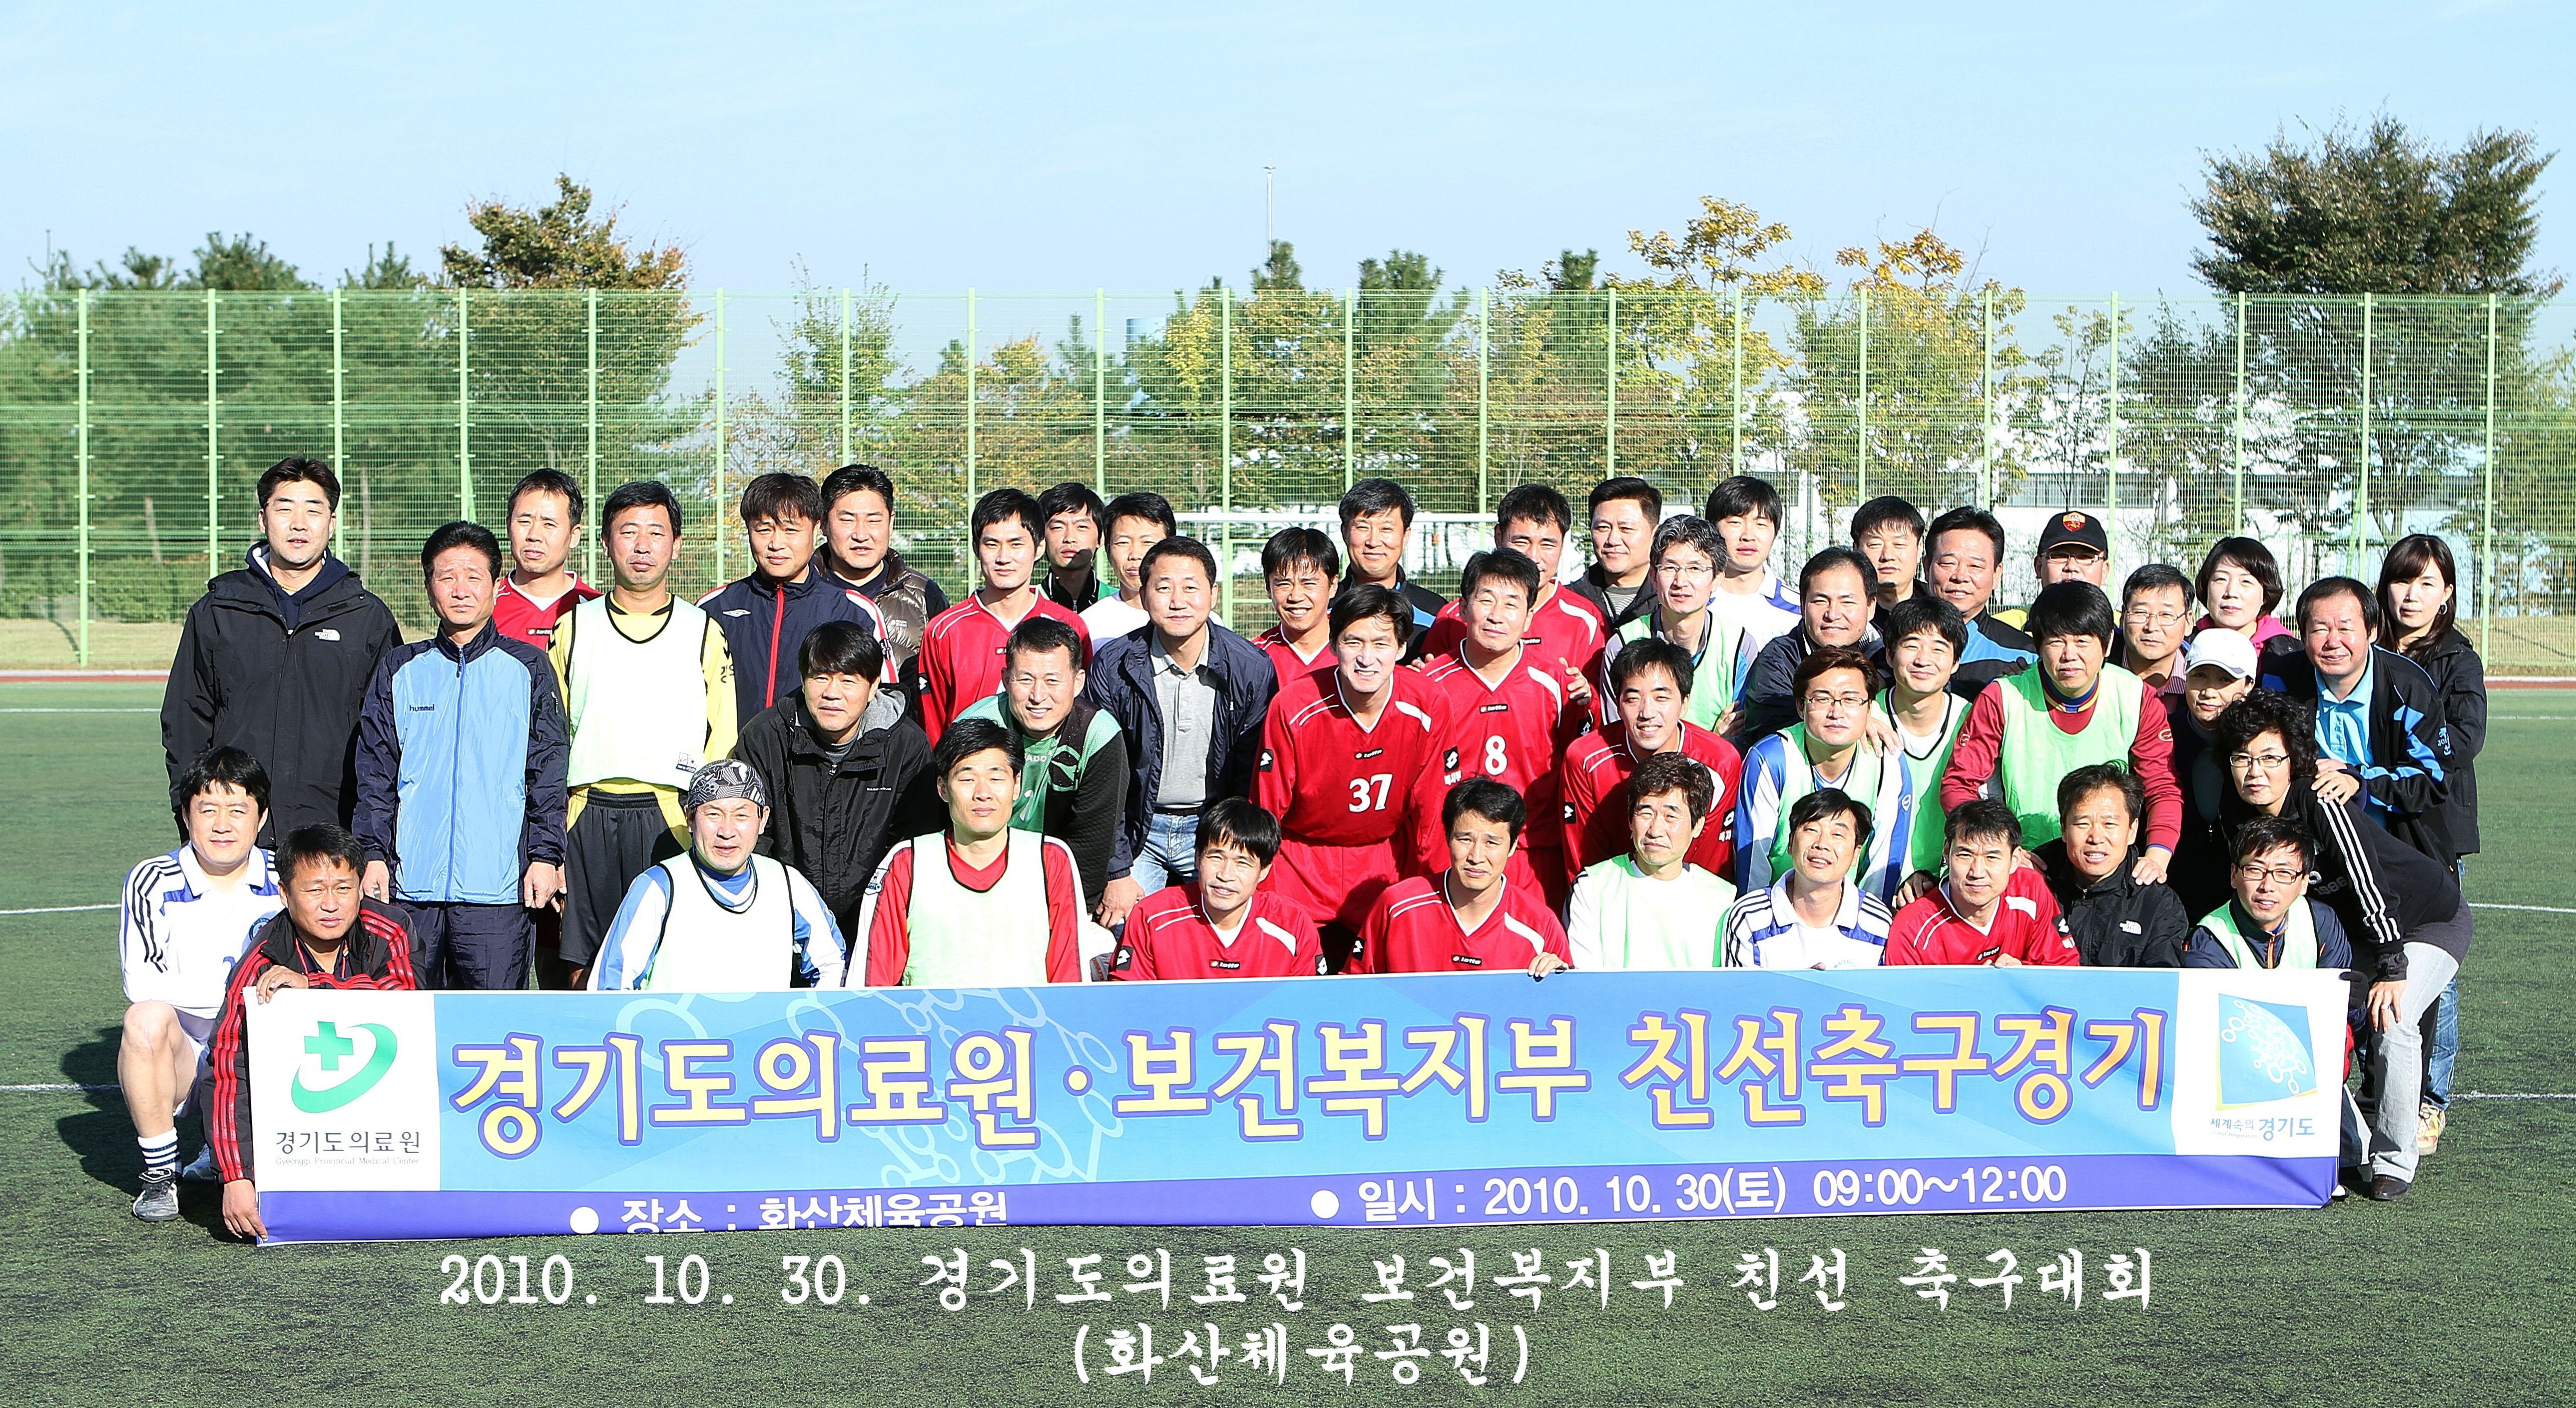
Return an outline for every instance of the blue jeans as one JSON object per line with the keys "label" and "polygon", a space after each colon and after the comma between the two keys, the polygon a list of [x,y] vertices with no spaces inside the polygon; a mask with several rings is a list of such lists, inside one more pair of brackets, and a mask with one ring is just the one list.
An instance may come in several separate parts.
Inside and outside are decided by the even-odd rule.
{"label": "blue jeans", "polygon": [[2439,1109],[2446,1110],[2451,1090],[2458,1045],[2458,1012],[2459,992],[2456,974],[2438,999],[2433,1036],[2429,1044],[2423,1099]]}
{"label": "blue jeans", "polygon": [[1168,886],[1195,878],[1195,840],[1199,817],[1195,814],[1170,814],[1149,811],[1144,845],[1131,862],[1130,876],[1146,896]]}

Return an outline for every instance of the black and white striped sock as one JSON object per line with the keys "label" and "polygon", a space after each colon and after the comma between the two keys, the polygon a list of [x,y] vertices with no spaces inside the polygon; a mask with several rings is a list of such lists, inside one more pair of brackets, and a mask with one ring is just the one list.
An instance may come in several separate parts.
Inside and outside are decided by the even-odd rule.
{"label": "black and white striped sock", "polygon": [[179,1166],[177,1134],[174,1130],[154,1136],[137,1136],[138,1142],[145,1160],[145,1176],[151,1180],[175,1177]]}

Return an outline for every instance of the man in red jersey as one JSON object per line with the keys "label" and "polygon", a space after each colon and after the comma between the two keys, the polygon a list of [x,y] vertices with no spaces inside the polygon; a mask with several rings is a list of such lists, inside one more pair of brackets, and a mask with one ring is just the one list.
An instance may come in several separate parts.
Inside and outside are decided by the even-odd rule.
{"label": "man in red jersey", "polygon": [[1080,615],[1043,597],[1035,581],[1045,526],[1037,501],[1022,490],[1002,487],[980,497],[971,515],[970,534],[983,583],[970,597],[932,620],[926,627],[918,659],[921,682],[921,722],[934,746],[949,723],[970,705],[998,692],[1004,669],[1004,649],[1011,629],[1032,612],[1057,617],[1072,626],[1084,644],[1077,666],[1088,666],[1091,643]]}
{"label": "man in red jersey", "polygon": [[1690,846],[1686,862],[1719,877],[1732,877],[1734,811],[1741,774],[1741,757],[1723,738],[1686,720],[1693,671],[1689,652],[1670,642],[1650,637],[1629,642],[1610,665],[1609,682],[1618,710],[1618,720],[1573,741],[1559,770],[1565,835],[1563,854],[1569,885],[1584,869],[1627,853],[1630,846],[1628,781],[1642,759],[1676,750],[1704,765],[1710,773],[1717,800],[1705,826]]}
{"label": "man in red jersey", "polygon": [[[1540,587],[1533,599],[1530,620],[1522,638],[1534,661],[1564,682],[1569,700],[1590,708],[1609,630],[1597,605],[1590,598],[1560,587],[1558,575],[1571,524],[1570,506],[1561,493],[1545,484],[1525,484],[1508,493],[1497,508],[1495,544],[1529,557],[1539,568]],[[1454,652],[1467,634],[1462,601],[1447,603],[1437,614],[1420,656],[1434,661]]]}
{"label": "man in red jersey", "polygon": [[1131,912],[1108,972],[1112,980],[1307,976],[1323,974],[1327,967],[1316,931],[1300,906],[1261,887],[1279,850],[1280,824],[1269,812],[1242,798],[1223,798],[1209,804],[1197,825],[1195,881],[1170,886],[1139,902]]}
{"label": "man in red jersey", "polygon": [[207,1108],[207,1135],[223,1180],[222,1215],[226,1228],[244,1239],[267,1236],[258,1204],[247,1019],[249,1005],[268,1002],[280,988],[411,991],[419,987],[412,963],[413,942],[400,911],[365,898],[360,884],[367,851],[352,833],[327,822],[296,829],[276,849],[275,867],[284,907],[252,932],[232,972],[211,1049],[212,1099]]}
{"label": "man in red jersey", "polygon": [[1472,777],[1451,789],[1443,805],[1448,865],[1439,875],[1406,879],[1387,889],[1369,918],[1352,971],[1381,973],[1526,972],[1537,979],[1572,965],[1569,943],[1553,912],[1528,888],[1507,883],[1506,875],[1527,815],[1522,799],[1506,785]]}
{"label": "man in red jersey", "polygon": [[1264,724],[1263,750],[1254,781],[1254,800],[1280,820],[1283,834],[1269,889],[1303,908],[1331,936],[1328,953],[1338,961],[1346,956],[1381,893],[1404,874],[1418,870],[1417,857],[1438,845],[1448,737],[1435,697],[1419,672],[1400,668],[1411,606],[1392,588],[1363,583],[1346,587],[1332,604],[1332,669],[1294,678],[1273,701]]}
{"label": "man in red jersey", "polygon": [[1897,912],[1882,961],[1887,965],[2078,966],[2081,954],[2039,869],[2019,866],[2020,824],[2008,804],[1990,798],[1965,802],[1949,815],[1945,840],[1946,880]]}
{"label": "man in red jersey", "polygon": [[[1448,724],[1452,757],[1444,757],[1444,783],[1473,775],[1504,784],[1523,795],[1530,819],[1512,867],[1514,882],[1535,885],[1551,907],[1561,909],[1570,888],[1558,778],[1558,760],[1587,721],[1585,704],[1568,698],[1561,675],[1533,657],[1525,643],[1530,603],[1538,594],[1540,571],[1529,557],[1507,548],[1473,554],[1462,572],[1460,599],[1468,632],[1455,653],[1428,666],[1423,672],[1442,708],[1434,712]],[[1443,862],[1436,844],[1424,846],[1423,869],[1436,870]]]}
{"label": "man in red jersey", "polygon": [[525,476],[513,490],[508,505],[507,533],[513,567],[496,588],[493,622],[499,632],[545,650],[560,616],[583,601],[602,595],[570,568],[570,555],[580,541],[583,506],[582,490],[570,476],[554,469],[540,469]]}
{"label": "man in red jersey", "polygon": [[1315,671],[1332,667],[1330,615],[1341,558],[1331,539],[1318,530],[1301,526],[1282,529],[1268,540],[1262,552],[1262,569],[1267,593],[1278,622],[1252,640],[1270,656],[1282,687]]}

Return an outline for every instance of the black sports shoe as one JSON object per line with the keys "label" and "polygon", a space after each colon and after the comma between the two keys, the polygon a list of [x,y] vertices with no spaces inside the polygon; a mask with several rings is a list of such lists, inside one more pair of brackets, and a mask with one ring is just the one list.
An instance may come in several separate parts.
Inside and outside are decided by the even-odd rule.
{"label": "black sports shoe", "polygon": [[150,1222],[166,1222],[181,1217],[177,1179],[174,1172],[165,1171],[157,1174],[146,1172],[132,1210],[135,1217]]}
{"label": "black sports shoe", "polygon": [[2412,1185],[2409,1181],[2385,1174],[2373,1176],[2366,1191],[2371,1200],[2385,1202],[2398,1200],[2404,1198]]}

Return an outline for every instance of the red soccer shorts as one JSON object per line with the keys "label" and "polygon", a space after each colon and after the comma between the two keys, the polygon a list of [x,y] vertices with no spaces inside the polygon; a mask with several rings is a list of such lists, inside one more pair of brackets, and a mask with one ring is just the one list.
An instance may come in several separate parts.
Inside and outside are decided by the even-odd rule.
{"label": "red soccer shorts", "polygon": [[1306,909],[1318,927],[1337,922],[1357,934],[1384,890],[1405,874],[1398,861],[1395,839],[1355,846],[1321,845],[1283,834],[1279,854],[1267,882],[1267,888]]}

